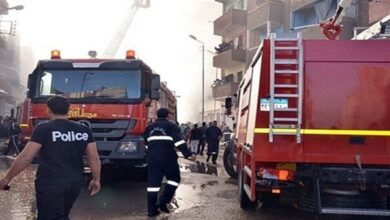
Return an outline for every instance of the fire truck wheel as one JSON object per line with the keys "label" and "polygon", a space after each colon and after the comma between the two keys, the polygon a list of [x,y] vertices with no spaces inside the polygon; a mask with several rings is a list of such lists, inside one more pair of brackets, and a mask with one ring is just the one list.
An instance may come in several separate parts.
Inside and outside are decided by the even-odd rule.
{"label": "fire truck wheel", "polygon": [[237,173],[234,168],[234,145],[228,144],[226,148],[225,149],[223,156],[223,161],[224,167],[229,176],[233,178],[237,179]]}

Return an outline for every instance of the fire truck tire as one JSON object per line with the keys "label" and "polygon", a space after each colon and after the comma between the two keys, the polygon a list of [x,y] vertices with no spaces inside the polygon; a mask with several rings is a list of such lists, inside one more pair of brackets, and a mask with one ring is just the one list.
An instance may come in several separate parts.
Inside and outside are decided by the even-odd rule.
{"label": "fire truck tire", "polygon": [[237,173],[235,169],[234,168],[234,148],[233,150],[234,145],[228,144],[225,149],[223,156],[223,161],[224,167],[229,176],[233,178],[237,179]]}

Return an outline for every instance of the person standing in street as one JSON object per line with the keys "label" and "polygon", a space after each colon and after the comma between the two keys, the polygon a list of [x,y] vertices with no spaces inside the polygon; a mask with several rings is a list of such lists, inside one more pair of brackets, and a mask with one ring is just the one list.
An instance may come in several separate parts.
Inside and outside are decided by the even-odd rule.
{"label": "person standing in street", "polygon": [[[183,154],[185,158],[190,157],[191,160],[196,160],[196,156],[189,151],[186,143],[183,139],[178,126],[168,120],[169,111],[165,108],[160,108],[157,112],[157,120],[146,128],[144,135],[145,144],[148,149],[147,164],[148,162],[148,184],[147,188],[148,198],[148,216],[153,217],[159,215],[161,211],[169,214],[169,210],[166,205],[171,201],[180,182],[180,173],[179,166],[177,161],[178,157],[175,148],[178,148]],[[162,195],[158,200],[158,193],[160,190],[162,180],[165,175],[167,180],[167,184]]]}
{"label": "person standing in street", "polygon": [[89,184],[89,189],[91,192],[91,196],[99,192],[100,188],[100,178],[101,166],[94,139],[89,128],[85,126],[67,119],[67,115],[70,104],[67,98],[59,96],[53,96],[47,102],[47,113],[51,120],[47,122],[40,123],[34,129],[30,140],[26,146],[10,167],[5,177],[0,180],[0,189],[6,189],[13,178],[26,168],[32,161],[35,156],[39,153],[38,169],[35,182],[36,199],[38,215],[37,220],[68,220],[70,211],[82,188],[84,182],[83,171],[83,155],[86,154],[88,163],[91,169],[92,179]]}
{"label": "person standing in street", "polygon": [[212,125],[206,130],[206,135],[208,146],[207,153],[207,157],[206,161],[209,162],[211,156],[212,162],[214,164],[216,164],[216,162],[218,155],[219,147],[219,143],[222,137],[222,133],[220,129],[217,125],[217,121],[214,121]]}
{"label": "person standing in street", "polygon": [[17,123],[15,118],[11,117],[7,120],[9,120],[7,124],[7,129],[9,138],[8,145],[4,152],[2,153],[6,156],[10,154],[12,152],[17,155],[18,155],[20,151],[19,148],[19,137],[21,133],[21,131],[20,127]]}
{"label": "person standing in street", "polygon": [[198,155],[199,155],[203,156],[203,152],[206,144],[206,131],[207,129],[206,122],[203,122],[201,127],[199,129],[201,133],[202,137],[199,144],[198,149],[198,153],[197,151]]}
{"label": "person standing in street", "polygon": [[194,124],[193,127],[190,132],[189,141],[189,145],[192,153],[194,154],[198,154],[198,150],[199,144],[202,138],[202,134],[200,130],[199,129],[197,124]]}

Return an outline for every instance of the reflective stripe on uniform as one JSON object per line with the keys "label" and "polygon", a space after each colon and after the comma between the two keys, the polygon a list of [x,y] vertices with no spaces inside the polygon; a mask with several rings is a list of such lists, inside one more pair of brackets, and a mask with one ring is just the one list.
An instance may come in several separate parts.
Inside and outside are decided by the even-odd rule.
{"label": "reflective stripe on uniform", "polygon": [[173,138],[169,136],[152,136],[148,138],[147,139],[148,142],[156,140],[162,140],[173,141]]}
{"label": "reflective stripe on uniform", "polygon": [[187,143],[183,140],[181,140],[175,143],[176,148],[177,147],[181,145]]}
{"label": "reflective stripe on uniform", "polygon": [[159,192],[160,188],[161,187],[148,187],[147,190],[147,192]]}
{"label": "reflective stripe on uniform", "polygon": [[169,180],[168,179],[167,184],[178,187],[179,185],[180,184],[174,181]]}
{"label": "reflective stripe on uniform", "polygon": [[217,154],[217,152],[213,152],[210,154]]}

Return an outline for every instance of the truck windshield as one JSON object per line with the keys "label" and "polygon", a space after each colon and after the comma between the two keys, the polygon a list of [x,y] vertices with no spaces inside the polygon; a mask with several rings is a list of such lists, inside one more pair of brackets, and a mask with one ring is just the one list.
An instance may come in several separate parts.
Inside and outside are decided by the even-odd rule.
{"label": "truck windshield", "polygon": [[90,100],[101,99],[141,99],[141,75],[139,70],[45,70],[38,79],[39,84],[36,98],[42,98],[57,95],[62,95],[71,99],[86,99]]}

